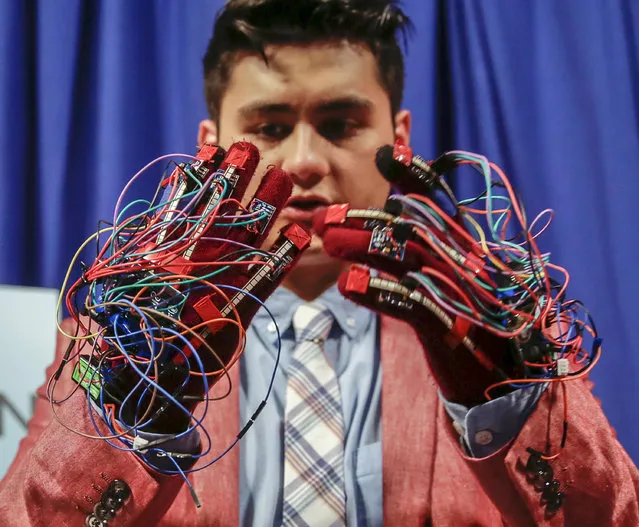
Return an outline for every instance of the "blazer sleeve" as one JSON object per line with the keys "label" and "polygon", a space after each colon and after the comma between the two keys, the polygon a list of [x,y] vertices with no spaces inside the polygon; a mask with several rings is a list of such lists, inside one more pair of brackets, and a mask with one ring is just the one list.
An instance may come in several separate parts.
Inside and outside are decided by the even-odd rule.
{"label": "blazer sleeve", "polygon": [[[46,383],[38,389],[34,414],[29,423],[27,436],[21,441],[17,455],[0,485],[0,519],[3,526],[85,525],[85,519],[113,479],[124,480],[132,490],[132,495],[117,515],[117,525],[156,525],[174,500],[183,482],[182,478],[164,476],[153,473],[133,454],[117,450],[101,440],[88,439],[66,429],[61,422],[85,434],[97,435],[88,413],[86,392],[80,388],[65,402],[55,407],[59,420],[54,417],[51,405],[47,398]],[[71,392],[75,386],[68,369],[63,372],[56,388],[56,398]],[[54,373],[68,345],[68,339],[58,336],[56,359],[47,370],[47,379]],[[73,331],[73,321],[65,320],[62,326],[68,334]],[[103,434],[109,434],[104,425]]]}
{"label": "blazer sleeve", "polygon": [[[630,527],[639,525],[639,471],[618,441],[597,400],[591,392],[592,383],[586,379],[567,382],[568,418],[569,426],[565,446],[558,457],[550,462],[555,479],[559,481],[565,497],[563,505],[556,514],[550,515],[541,502],[541,495],[527,477],[525,467],[530,455],[528,447],[544,452],[549,431],[553,453],[558,451],[563,431],[565,401],[561,391],[556,384],[544,393],[520,432],[511,443],[487,458],[475,459],[460,454],[478,479],[484,490],[500,511],[506,525],[521,525],[523,518],[533,519],[535,525],[564,526]],[[453,441],[455,433],[448,421],[445,428]]]}

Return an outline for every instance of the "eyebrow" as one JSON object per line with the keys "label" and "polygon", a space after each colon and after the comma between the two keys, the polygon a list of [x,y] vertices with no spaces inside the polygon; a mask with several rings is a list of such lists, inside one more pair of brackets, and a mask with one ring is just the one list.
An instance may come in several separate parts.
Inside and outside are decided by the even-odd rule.
{"label": "eyebrow", "polygon": [[[372,102],[367,99],[357,96],[347,96],[334,99],[329,99],[322,101],[315,107],[313,111],[318,114],[348,111],[370,111],[373,107]],[[275,103],[268,101],[262,101],[258,100],[240,108],[238,112],[242,118],[249,118],[257,115],[280,114],[295,114],[297,112],[294,106],[288,103]]]}
{"label": "eyebrow", "polygon": [[373,106],[372,102],[370,100],[357,96],[349,96],[340,98],[328,100],[320,103],[317,107],[316,111],[319,113],[325,113],[337,111],[352,110],[371,110]]}

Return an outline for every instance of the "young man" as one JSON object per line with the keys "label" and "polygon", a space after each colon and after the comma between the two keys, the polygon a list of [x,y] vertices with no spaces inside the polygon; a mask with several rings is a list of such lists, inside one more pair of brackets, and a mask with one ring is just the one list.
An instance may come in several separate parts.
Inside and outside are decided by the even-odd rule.
{"label": "young man", "polygon": [[[212,468],[193,474],[190,479],[203,507],[196,509],[182,478],[153,475],[132,455],[68,433],[51,416],[47,401],[41,401],[17,459],[0,487],[0,517],[3,525],[80,525],[111,480],[118,479],[128,483],[133,496],[113,521],[113,525],[341,525],[520,525],[638,525],[639,475],[618,442],[584,381],[570,385],[570,431],[564,452],[551,466],[566,495],[562,508],[550,516],[524,466],[530,458],[528,446],[543,451],[554,391],[518,391],[491,404],[479,405],[469,412],[438,397],[438,384],[426,366],[434,351],[424,350],[407,325],[381,317],[340,297],[334,283],[347,264],[324,253],[320,236],[314,235],[311,247],[267,303],[283,336],[282,356],[271,400],[240,444]],[[230,0],[218,18],[205,60],[205,85],[210,118],[201,123],[198,140],[227,146],[242,138],[259,146],[263,167],[274,165],[290,172],[295,182],[294,194],[278,220],[280,225],[293,221],[310,226],[316,212],[328,204],[349,203],[355,208],[382,207],[391,188],[375,167],[375,154],[380,145],[410,140],[411,114],[400,108],[403,88],[403,62],[395,34],[407,26],[406,16],[389,0]],[[340,388],[342,418],[339,482],[327,482],[332,469],[316,463],[315,487],[340,486],[336,493],[320,492],[304,501],[291,495],[289,439],[286,435],[287,378],[295,345],[292,321],[300,305],[310,302],[327,307],[334,320],[324,347]],[[211,406],[204,425],[213,436],[216,453],[231,443],[266,392],[275,354],[276,330],[263,310],[254,319],[240,368],[233,369],[234,393]],[[91,434],[83,396],[79,393],[59,409],[60,416]],[[561,429],[561,411],[552,413],[550,430]],[[247,193],[250,197],[260,180],[256,176]],[[66,346],[60,341],[58,360]]]}

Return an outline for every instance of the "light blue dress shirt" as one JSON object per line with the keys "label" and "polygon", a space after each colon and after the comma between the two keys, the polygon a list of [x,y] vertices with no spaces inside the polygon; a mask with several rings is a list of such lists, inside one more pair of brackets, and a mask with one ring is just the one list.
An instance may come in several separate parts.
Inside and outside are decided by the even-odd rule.
{"label": "light blue dress shirt", "polygon": [[[379,526],[383,524],[381,417],[381,371],[378,316],[344,299],[334,285],[317,300],[332,311],[336,321],[325,345],[325,350],[336,371],[342,396],[345,431],[345,446],[344,467],[347,510],[347,524],[355,526]],[[243,526],[280,526],[282,519],[283,441],[287,371],[294,345],[294,337],[291,322],[293,314],[302,301],[293,293],[281,287],[265,303],[275,318],[281,333],[281,355],[270,400],[240,444],[240,521]],[[541,387],[517,391],[496,401],[470,409],[444,401],[444,405],[454,421],[469,452],[477,457],[486,456],[500,448],[516,435],[532,410],[542,391]],[[260,309],[247,333],[247,345],[240,363],[240,418],[241,427],[250,417],[266,395],[277,355],[277,330],[266,309]]]}

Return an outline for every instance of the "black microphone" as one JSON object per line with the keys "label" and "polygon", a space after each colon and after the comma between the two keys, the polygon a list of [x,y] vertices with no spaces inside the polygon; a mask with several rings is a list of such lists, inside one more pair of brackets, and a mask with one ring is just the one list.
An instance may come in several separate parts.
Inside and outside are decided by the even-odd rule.
{"label": "black microphone", "polygon": [[378,149],[376,156],[376,164],[378,169],[387,181],[404,193],[417,193],[422,194],[430,192],[439,180],[439,176],[424,159],[417,155],[413,156],[410,147],[398,143],[394,146],[386,145]]}

